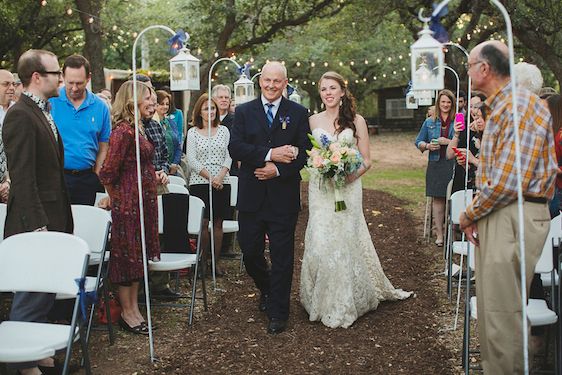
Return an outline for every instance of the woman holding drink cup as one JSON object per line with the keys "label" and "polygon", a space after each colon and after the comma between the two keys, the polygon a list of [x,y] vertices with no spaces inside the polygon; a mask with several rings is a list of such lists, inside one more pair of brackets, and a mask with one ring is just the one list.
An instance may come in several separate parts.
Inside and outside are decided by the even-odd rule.
{"label": "woman holding drink cup", "polygon": [[454,134],[454,121],[456,109],[455,106],[456,101],[453,93],[446,89],[439,92],[434,115],[425,120],[415,141],[416,146],[422,153],[429,150],[428,157],[428,165],[426,173],[426,196],[433,197],[433,210],[434,224],[436,232],[436,246],[443,246],[444,236],[444,229],[445,207],[447,186],[453,175],[454,160],[447,160],[446,155],[447,147]]}
{"label": "woman holding drink cup", "polygon": [[[470,117],[467,122],[470,128],[468,154],[469,168],[467,188],[473,188],[475,173],[478,162],[478,156],[480,148],[480,142],[485,124],[484,114],[482,106],[487,97],[480,93],[473,93],[470,102]],[[467,132],[464,121],[461,123],[455,122],[454,128],[455,132],[453,137],[447,148],[447,158],[452,159],[456,159],[457,163],[455,167],[453,180],[452,193],[457,191],[464,190],[466,173],[465,169],[466,163],[467,145]]]}

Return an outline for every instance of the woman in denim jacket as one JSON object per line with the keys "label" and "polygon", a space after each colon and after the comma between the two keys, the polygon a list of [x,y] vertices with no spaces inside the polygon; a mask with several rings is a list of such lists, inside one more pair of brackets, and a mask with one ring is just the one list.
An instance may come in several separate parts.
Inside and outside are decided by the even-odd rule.
{"label": "woman in denim jacket", "polygon": [[445,204],[447,186],[453,176],[454,160],[447,160],[446,155],[447,146],[452,138],[454,133],[454,119],[456,110],[455,105],[456,100],[453,93],[446,89],[439,92],[435,113],[432,117],[427,118],[422,125],[415,142],[416,147],[422,152],[429,150],[429,160],[426,175],[426,196],[433,197],[433,202],[434,224],[436,231],[436,246],[443,246],[444,232]]}

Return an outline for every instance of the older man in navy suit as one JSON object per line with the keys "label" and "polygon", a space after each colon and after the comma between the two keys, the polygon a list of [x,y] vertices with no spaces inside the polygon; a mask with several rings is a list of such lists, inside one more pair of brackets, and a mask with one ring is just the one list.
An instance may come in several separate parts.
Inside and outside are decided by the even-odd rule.
{"label": "older man in navy suit", "polygon": [[[250,102],[237,106],[233,125],[231,131],[229,150],[233,159],[240,160],[238,209],[240,226],[239,241],[242,250],[247,271],[254,281],[261,294],[259,309],[266,312],[269,318],[268,333],[275,334],[283,332],[286,328],[289,315],[289,305],[294,259],[294,234],[300,206],[300,171],[306,163],[306,152],[311,146],[307,136],[309,130],[307,109],[286,99],[282,95],[288,83],[286,69],[280,62],[268,62],[263,68],[260,79],[261,97]],[[271,262],[271,269],[269,270],[264,255],[266,233],[269,237]]]}

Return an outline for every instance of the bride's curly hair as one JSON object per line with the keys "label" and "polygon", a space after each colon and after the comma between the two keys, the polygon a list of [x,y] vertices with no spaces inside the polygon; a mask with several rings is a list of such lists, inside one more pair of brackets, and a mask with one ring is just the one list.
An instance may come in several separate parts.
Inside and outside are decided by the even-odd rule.
{"label": "bride's curly hair", "polygon": [[336,81],[340,86],[344,92],[344,94],[341,99],[338,117],[336,120],[336,133],[340,133],[347,128],[352,129],[354,137],[356,134],[356,129],[354,121],[356,116],[356,102],[354,97],[348,89],[346,82],[342,76],[336,72],[332,71],[328,71],[323,74],[318,82],[319,91],[322,80],[329,79]]}

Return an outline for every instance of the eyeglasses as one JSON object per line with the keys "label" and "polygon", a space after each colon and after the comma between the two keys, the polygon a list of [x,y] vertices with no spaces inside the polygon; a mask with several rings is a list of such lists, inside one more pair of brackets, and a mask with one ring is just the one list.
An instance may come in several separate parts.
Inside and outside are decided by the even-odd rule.
{"label": "eyeglasses", "polygon": [[486,61],[479,61],[472,63],[468,63],[468,62],[464,64],[465,67],[467,71],[471,69],[472,67],[485,62]]}
{"label": "eyeglasses", "polygon": [[64,73],[60,70],[56,71],[38,71],[36,72],[42,75],[47,75],[51,74],[53,75],[62,76],[63,74]]}
{"label": "eyeglasses", "polygon": [[14,82],[5,81],[0,83],[1,86],[6,87],[12,86],[16,87],[18,85]]}

